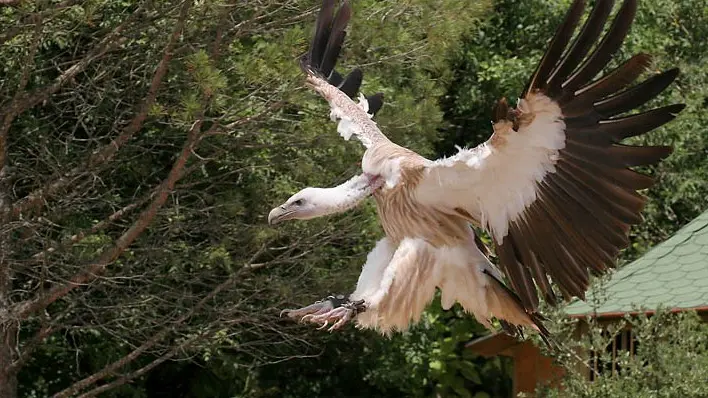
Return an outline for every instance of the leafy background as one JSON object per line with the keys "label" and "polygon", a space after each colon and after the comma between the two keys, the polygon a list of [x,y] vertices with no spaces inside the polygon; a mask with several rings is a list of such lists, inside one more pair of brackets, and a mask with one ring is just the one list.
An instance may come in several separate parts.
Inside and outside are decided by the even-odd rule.
{"label": "leafy background", "polygon": [[[17,396],[40,397],[53,395],[102,370],[157,337],[163,337],[130,362],[71,394],[107,385],[101,396],[152,397],[456,396],[481,398],[509,396],[511,363],[503,358],[483,359],[464,349],[465,343],[488,332],[458,308],[444,312],[436,299],[417,326],[388,338],[352,328],[331,335],[278,319],[278,309],[310,302],[330,293],[350,292],[367,251],[382,234],[371,203],[343,215],[270,229],[264,221],[269,209],[306,185],[335,185],[358,171],[361,150],[356,143],[341,142],[326,117],[327,106],[304,87],[295,60],[307,47],[318,2],[307,0],[160,2],[90,0],[85,2],[48,0],[0,6],[0,54],[3,118],[25,97],[55,84],[74,65],[88,59],[82,70],[38,102],[9,119],[2,189],[15,205],[51,182],[71,178],[62,189],[3,224],[4,269],[12,270],[13,280],[0,308],[28,302],[111,251],[156,196],[197,123],[201,128],[180,178],[149,225],[116,260],[105,263],[101,277],[17,322],[18,352],[27,354],[18,373]],[[566,0],[404,1],[358,0],[341,63],[343,69],[361,66],[365,71],[364,93],[383,91],[387,102],[376,121],[391,139],[430,157],[454,153],[454,145],[477,145],[490,134],[491,105],[502,96],[515,99],[570,3]],[[645,222],[632,230],[632,244],[620,261],[632,260],[705,210],[708,193],[708,70],[705,66],[708,41],[708,6],[701,0],[640,2],[638,16],[619,58],[644,50],[656,56],[650,73],[679,65],[682,72],[677,82],[651,104],[687,103],[679,119],[639,140],[644,143],[671,143],[675,153],[658,167],[646,170],[660,181],[650,190]],[[635,322],[655,351],[642,353],[628,372],[590,384],[578,373],[568,373],[566,396],[635,396],[704,397],[700,375],[708,371],[705,327],[693,317],[659,316]],[[90,157],[127,131],[149,96],[160,61],[168,52],[167,70],[138,130],[106,161]],[[561,313],[551,313],[559,336],[571,327]],[[112,49],[90,57],[106,41]],[[109,217],[125,207],[130,210],[116,219]],[[115,37],[110,35],[125,22],[125,28]],[[226,280],[229,284],[210,296]]]}

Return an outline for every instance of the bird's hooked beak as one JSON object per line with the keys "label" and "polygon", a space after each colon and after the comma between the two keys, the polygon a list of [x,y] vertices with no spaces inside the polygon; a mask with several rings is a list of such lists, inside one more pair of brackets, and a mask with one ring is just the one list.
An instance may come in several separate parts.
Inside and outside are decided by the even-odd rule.
{"label": "bird's hooked beak", "polygon": [[295,212],[291,209],[285,203],[271,210],[268,216],[268,222],[271,226],[287,220],[291,219]]}

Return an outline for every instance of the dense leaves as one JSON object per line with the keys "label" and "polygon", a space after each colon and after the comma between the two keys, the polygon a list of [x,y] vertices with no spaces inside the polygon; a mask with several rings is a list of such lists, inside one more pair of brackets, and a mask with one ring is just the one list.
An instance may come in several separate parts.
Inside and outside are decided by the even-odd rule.
{"label": "dense leaves", "polygon": [[[351,328],[332,335],[277,319],[278,310],[352,289],[366,252],[381,235],[371,203],[347,214],[274,228],[264,225],[268,210],[304,186],[338,184],[359,170],[360,145],[340,141],[327,117],[327,106],[304,87],[295,59],[305,51],[319,0],[161,2],[48,0],[0,6],[0,161],[0,209],[2,214],[0,276],[0,378],[17,376],[19,396],[48,396],[68,388],[66,395],[88,392],[110,396],[296,397],[305,396],[455,396],[480,398],[506,396],[511,392],[510,362],[477,358],[464,349],[464,343],[487,332],[459,308],[445,312],[436,300],[420,323],[406,333],[385,337]],[[476,145],[490,134],[491,105],[502,96],[515,99],[570,1],[566,0],[495,1],[487,2],[416,0],[407,2],[360,0],[353,3],[355,14],[342,58],[343,71],[360,65],[365,70],[364,93],[383,92],[387,100],[376,121],[392,139],[429,157],[452,153],[455,145]],[[633,246],[624,256],[630,259],[662,240],[704,209],[708,193],[707,72],[708,7],[700,0],[641,2],[638,17],[622,56],[643,50],[656,55],[654,70],[681,66],[679,82],[655,103],[684,102],[689,106],[676,121],[643,139],[675,145],[675,154],[652,172],[660,183],[650,191],[645,223],[633,230]],[[662,361],[681,360],[701,327],[697,322],[657,317],[644,323],[682,330],[667,348],[650,354]],[[578,396],[643,393],[626,380],[600,390],[571,375],[568,388]],[[682,385],[670,371],[664,367],[650,374],[659,383]],[[0,396],[12,396],[4,383]]]}
{"label": "dense leaves", "polygon": [[[578,342],[567,339],[564,343],[568,352],[593,353],[594,362],[579,363],[578,358],[571,355],[560,356],[559,362],[571,370],[562,380],[563,390],[540,387],[537,396],[551,398],[570,397],[587,398],[600,396],[625,397],[685,397],[698,398],[708,395],[708,386],[705,382],[705,373],[708,368],[708,324],[693,312],[673,314],[661,308],[658,313],[650,317],[644,316],[627,317],[608,326],[589,319],[585,328],[588,330]],[[613,360],[613,342],[624,328],[631,329],[632,347],[636,347],[636,352],[632,353],[628,350],[618,350]],[[571,337],[577,323],[567,324],[563,331]]]}
{"label": "dense leaves", "polygon": [[[617,60],[622,61],[639,52],[647,52],[653,56],[654,61],[650,71],[645,76],[674,67],[682,69],[679,78],[666,92],[646,106],[653,107],[674,103],[686,103],[687,107],[678,119],[638,140],[645,144],[672,144],[675,149],[674,154],[654,170],[646,170],[657,178],[659,184],[645,193],[650,199],[645,213],[646,221],[633,229],[633,247],[624,253],[626,258],[634,258],[648,247],[666,238],[705,209],[704,199],[708,194],[708,171],[705,160],[708,156],[706,103],[708,84],[708,75],[705,71],[708,9],[702,1],[687,0],[678,2],[670,1],[640,2],[636,19],[625,44],[618,53]],[[546,42],[565,13],[570,1],[527,1],[499,0],[494,3],[495,12],[477,29],[470,30],[461,46],[452,50],[449,58],[455,74],[446,96],[441,100],[446,119],[450,124],[441,129],[441,138],[437,147],[439,153],[454,153],[454,145],[475,145],[488,137],[491,104],[497,99],[503,97],[514,99],[520,94],[528,76],[545,49]]]}
{"label": "dense leaves", "polygon": [[[357,172],[360,147],[332,135],[325,106],[304,88],[295,60],[305,50],[318,1],[234,2],[67,1],[23,2],[1,8],[2,126],[3,261],[0,265],[0,318],[4,343],[0,357],[0,396],[13,395],[15,376],[21,396],[72,395],[82,392],[140,396],[177,385],[204,396],[233,390],[207,385],[213,371],[220,380],[246,391],[259,388],[256,368],[275,361],[318,354],[324,345],[320,334],[277,319],[278,309],[351,289],[363,255],[379,234],[371,206],[340,217],[274,229],[264,224],[268,209],[304,185],[331,185]],[[446,71],[444,55],[478,13],[479,6],[470,7],[466,2],[414,2],[405,6],[371,1],[356,3],[356,35],[343,56],[345,68],[368,63],[365,90],[393,93],[379,122],[396,138],[429,155],[442,114],[436,103],[445,86],[431,79],[430,70]],[[178,383],[162,382],[196,369],[197,374]],[[183,364],[159,366],[166,360],[182,358]],[[341,336],[344,345],[359,337]]]}

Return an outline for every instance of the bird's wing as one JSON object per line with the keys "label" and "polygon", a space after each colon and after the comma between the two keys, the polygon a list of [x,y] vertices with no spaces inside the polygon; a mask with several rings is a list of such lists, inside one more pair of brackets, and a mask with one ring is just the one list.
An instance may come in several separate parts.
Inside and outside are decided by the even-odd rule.
{"label": "bird's wing", "polygon": [[678,69],[669,70],[628,88],[648,66],[651,58],[645,54],[636,55],[620,66],[594,80],[623,42],[636,11],[636,0],[625,0],[603,38],[599,39],[613,6],[613,0],[597,0],[580,33],[570,42],[585,7],[583,0],[575,0],[521,97],[517,109],[510,110],[503,99],[497,104],[493,136],[488,141],[473,149],[461,149],[455,156],[427,163],[415,192],[418,201],[479,223],[490,232],[502,268],[527,309],[534,310],[538,305],[538,289],[551,304],[556,300],[550,281],[554,281],[567,299],[574,296],[583,298],[589,284],[589,273],[600,274],[612,266],[619,251],[627,246],[630,225],[641,222],[640,212],[647,200],[636,191],[652,186],[653,179],[634,171],[630,167],[656,164],[672,152],[669,146],[630,146],[619,143],[626,138],[643,134],[672,120],[685,105],[672,105],[626,116],[619,115],[635,109],[658,95],[677,77]]}
{"label": "bird's wing", "polygon": [[335,0],[324,0],[317,19],[314,36],[309,52],[302,57],[300,63],[301,67],[307,76],[307,80],[314,90],[329,102],[331,109],[330,117],[334,120],[339,120],[337,131],[346,140],[353,136],[360,140],[367,149],[374,143],[388,141],[371,118],[383,106],[383,93],[378,93],[368,97],[359,93],[358,102],[353,101],[361,85],[363,75],[361,69],[355,69],[345,77],[336,72],[334,68],[346,35],[346,27],[351,17],[351,7],[348,1],[344,1],[340,8],[335,12]]}

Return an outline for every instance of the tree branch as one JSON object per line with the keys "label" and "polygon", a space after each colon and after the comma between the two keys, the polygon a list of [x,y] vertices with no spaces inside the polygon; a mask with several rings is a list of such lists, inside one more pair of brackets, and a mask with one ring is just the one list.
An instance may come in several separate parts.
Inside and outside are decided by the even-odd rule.
{"label": "tree branch", "polygon": [[91,227],[80,231],[68,238],[43,251],[36,253],[31,257],[35,260],[42,260],[46,258],[48,254],[80,242],[88,235],[92,235],[106,228],[112,223],[120,219],[130,212],[142,206],[153,198],[155,190],[149,192],[141,198],[134,202],[125,206]]}
{"label": "tree branch", "polygon": [[[203,332],[187,339],[161,356],[155,359],[148,364],[133,372],[122,376],[114,381],[93,389],[85,393],[78,396],[77,398],[85,398],[94,397],[99,394],[120,386],[132,380],[145,374],[154,368],[176,355],[180,351],[187,349],[192,344],[209,336],[213,332]],[[55,397],[62,397],[59,395],[55,395]]]}
{"label": "tree branch", "polygon": [[28,361],[32,354],[40,345],[46,337],[55,332],[54,326],[50,324],[45,324],[38,330],[29,342],[27,342],[26,346],[21,355],[13,362],[9,368],[8,372],[12,374],[18,371]]}
{"label": "tree branch", "polygon": [[29,23],[33,18],[38,17],[44,20],[48,19],[52,14],[77,4],[80,0],[66,0],[56,5],[53,9],[51,9],[42,11],[38,13],[28,15],[21,20],[20,23],[6,30],[4,34],[0,38],[0,45],[12,39],[22,32],[23,26]]}
{"label": "tree branch", "polygon": [[[154,335],[144,343],[122,358],[108,365],[101,370],[84,379],[79,381],[62,391],[54,395],[54,398],[61,398],[70,396],[91,385],[129,364],[156,344],[162,340],[174,330],[173,325],[178,325],[183,323],[191,317],[194,313],[200,309],[222,291],[233,284],[236,279],[236,275],[232,275],[228,279],[217,286],[186,313]],[[130,380],[130,378],[126,378],[123,382]]]}
{"label": "tree branch", "polygon": [[[2,320],[0,324],[0,385],[0,395],[5,395],[4,389],[15,390],[17,382],[16,375],[11,367],[17,354],[15,350],[19,328],[19,323],[12,320]],[[0,219],[5,219],[11,207],[11,191],[7,166],[7,144],[10,126],[16,115],[12,114],[6,114],[0,126]],[[8,261],[12,252],[11,239],[12,234],[5,230],[0,236],[0,288],[0,309],[5,309],[9,307],[14,275]],[[41,39],[42,23],[41,19],[36,19],[33,40],[30,48],[24,60],[26,65],[18,84],[18,90],[11,103],[15,103],[24,91],[29,79],[31,72],[34,67],[34,59]]]}
{"label": "tree branch", "polygon": [[13,101],[4,109],[2,113],[12,115],[13,118],[27,110],[46,100],[82,71],[95,60],[100,58],[108,52],[118,46],[123,41],[118,39],[128,24],[138,15],[143,11],[141,6],[136,11],[127,18],[105,37],[85,56],[66,70],[50,85],[36,89],[30,93],[23,94],[17,100]]}
{"label": "tree branch", "polygon": [[167,72],[169,63],[172,57],[175,44],[182,32],[186,18],[193,2],[185,1],[181,9],[179,17],[175,25],[154,74],[147,94],[140,106],[138,112],[128,125],[124,128],[120,135],[110,143],[99,149],[89,156],[86,164],[76,167],[62,175],[55,176],[52,181],[41,188],[34,191],[13,205],[11,219],[17,219],[22,213],[41,206],[46,200],[73,184],[75,180],[85,174],[94,167],[100,164],[104,164],[112,159],[120,148],[128,141],[141,129],[150,109],[155,102],[157,94]]}
{"label": "tree branch", "polygon": [[136,222],[124,233],[118,238],[113,247],[103,253],[97,261],[86,266],[83,271],[73,276],[67,283],[53,286],[46,294],[29,301],[24,302],[16,306],[11,312],[11,317],[19,319],[25,319],[31,314],[41,310],[70,292],[77,287],[92,281],[102,274],[106,267],[117,259],[130,244],[145,230],[155,217],[158,211],[164,204],[177,181],[181,178],[184,168],[200,135],[202,118],[195,122],[190,130],[186,141],[180,154],[174,163],[167,177],[162,183],[149,207],[141,213]]}

